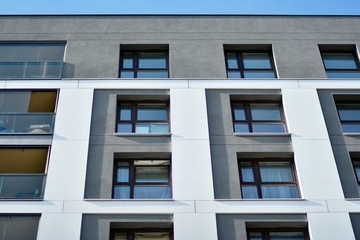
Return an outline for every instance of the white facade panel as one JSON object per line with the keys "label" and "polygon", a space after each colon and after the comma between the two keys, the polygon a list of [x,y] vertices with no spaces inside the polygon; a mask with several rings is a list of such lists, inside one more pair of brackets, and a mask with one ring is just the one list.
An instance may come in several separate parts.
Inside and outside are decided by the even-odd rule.
{"label": "white facade panel", "polygon": [[177,240],[196,239],[217,240],[216,216],[214,213],[175,213],[174,216],[174,235]]}
{"label": "white facade panel", "polygon": [[63,239],[72,240],[76,240],[80,239],[81,223],[82,215],[81,213],[71,214],[64,214],[60,213],[56,214],[52,214],[45,213],[41,215],[38,233],[37,240],[47,240],[51,239],[56,240],[65,240]]}
{"label": "white facade panel", "polygon": [[309,231],[311,240],[339,240],[337,239],[356,240],[353,232],[351,223],[350,218],[348,213],[308,213]]}

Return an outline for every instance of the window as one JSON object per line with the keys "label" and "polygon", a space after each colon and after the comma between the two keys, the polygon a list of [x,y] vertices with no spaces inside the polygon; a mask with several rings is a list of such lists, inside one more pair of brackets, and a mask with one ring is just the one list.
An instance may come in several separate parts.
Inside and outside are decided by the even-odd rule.
{"label": "window", "polygon": [[269,132],[278,133],[282,133],[286,132],[285,122],[282,110],[281,104],[277,102],[232,102],[232,108],[234,128],[234,132],[241,133],[245,133],[249,132],[260,133]]}
{"label": "window", "polygon": [[358,185],[358,186],[360,192],[360,159],[353,159],[353,165],[356,177],[356,178]]}
{"label": "window", "polygon": [[38,43],[34,42],[28,43],[23,43],[20,42],[16,43],[0,43],[0,78],[61,78],[62,73],[65,43]]}
{"label": "window", "polygon": [[248,240],[307,240],[309,239],[307,233],[307,231],[302,229],[248,229]]}
{"label": "window", "polygon": [[278,159],[242,159],[239,160],[241,189],[243,199],[259,199],[282,198],[299,198],[300,196],[297,183],[294,166],[292,160]]}
{"label": "window", "polygon": [[43,199],[46,176],[46,171],[48,152],[48,148],[0,148],[0,199]]}
{"label": "window", "polygon": [[169,133],[169,104],[166,102],[119,102],[118,104],[117,133]]}
{"label": "window", "polygon": [[265,52],[243,51],[226,51],[225,53],[227,73],[227,78],[276,78],[276,75],[272,56],[271,52]]}
{"label": "window", "polygon": [[57,90],[46,90],[42,91],[38,90],[24,90],[22,91],[0,91],[0,134],[52,134],[55,118],[55,111],[57,96]]}
{"label": "window", "polygon": [[121,52],[120,61],[120,78],[169,78],[169,74],[168,51],[162,51],[150,50],[148,51],[125,51]]}
{"label": "window", "polygon": [[323,62],[326,72],[328,78],[360,78],[360,69],[358,60],[354,51],[322,51],[321,53]]}
{"label": "window", "polygon": [[115,199],[171,199],[171,188],[170,165],[170,160],[155,159],[153,160],[115,160],[114,176],[113,197]]}
{"label": "window", "polygon": [[113,230],[111,240],[171,240],[172,238],[172,231],[168,229],[157,229],[141,230],[137,230],[133,229],[135,230]]}
{"label": "window", "polygon": [[338,102],[336,105],[343,132],[360,132],[360,102]]}

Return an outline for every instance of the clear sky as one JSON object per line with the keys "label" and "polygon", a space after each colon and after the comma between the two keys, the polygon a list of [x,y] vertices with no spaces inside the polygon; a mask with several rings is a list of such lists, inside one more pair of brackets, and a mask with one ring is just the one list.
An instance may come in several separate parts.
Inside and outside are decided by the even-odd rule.
{"label": "clear sky", "polygon": [[352,15],[360,15],[360,0],[0,0],[0,14],[323,14]]}

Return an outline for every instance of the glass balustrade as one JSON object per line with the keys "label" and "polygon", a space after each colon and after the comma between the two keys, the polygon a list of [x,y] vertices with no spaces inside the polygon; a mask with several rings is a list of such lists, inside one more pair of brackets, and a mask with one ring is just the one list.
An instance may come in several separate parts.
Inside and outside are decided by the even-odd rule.
{"label": "glass balustrade", "polygon": [[50,61],[48,62],[0,62],[0,78],[30,78],[45,79],[52,78],[57,79],[61,78],[62,74],[63,65],[63,61]]}
{"label": "glass balustrade", "polygon": [[53,129],[55,117],[55,113],[2,113],[0,116],[0,134],[53,134]]}
{"label": "glass balustrade", "polygon": [[41,199],[43,198],[46,174],[0,174],[0,199]]}

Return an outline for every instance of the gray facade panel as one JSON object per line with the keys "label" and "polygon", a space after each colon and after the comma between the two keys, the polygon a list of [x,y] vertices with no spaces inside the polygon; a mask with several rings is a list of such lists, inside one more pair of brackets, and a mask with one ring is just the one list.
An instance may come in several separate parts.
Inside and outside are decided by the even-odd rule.
{"label": "gray facade panel", "polygon": [[170,74],[171,78],[226,78],[226,74],[223,48],[223,44],[271,44],[273,50],[279,78],[326,78],[317,44],[360,44],[360,17],[340,17],[292,16],[153,16],[39,16],[35,18],[31,16],[1,16],[0,35],[0,41],[52,41],[56,40],[67,41],[67,46],[63,78],[118,78],[120,44],[169,44]]}
{"label": "gray facade panel", "polygon": [[133,215],[121,214],[123,215],[99,214],[98,215],[92,214],[83,215],[81,231],[81,240],[109,240],[110,232],[113,229],[125,229],[148,228],[165,228],[169,229],[172,228],[172,215],[153,215],[155,214],[139,215],[140,214]]}
{"label": "gray facade panel", "polygon": [[112,199],[112,192],[114,164],[114,158],[117,153],[140,153],[140,158],[145,158],[151,154],[151,156],[162,156],[162,153],[167,153],[170,157],[171,147],[170,136],[159,137],[149,136],[132,136],[132,133],[125,136],[114,136],[116,122],[117,102],[120,99],[130,100],[157,99],[163,100],[169,99],[167,90],[151,90],[147,91],[139,90],[96,90],[94,96],[94,101],[92,115],[87,171],[85,190],[85,198],[93,198]]}
{"label": "gray facade panel", "polygon": [[357,182],[352,163],[351,157],[351,153],[356,153],[360,152],[360,144],[359,137],[355,136],[344,136],[341,128],[341,124],[338,115],[336,107],[334,98],[337,98],[338,96],[347,95],[351,100],[351,95],[354,96],[353,99],[356,99],[356,95],[360,95],[360,92],[343,90],[318,90],[318,94],[324,116],[333,151],[343,190],[346,198],[356,198],[360,197]]}
{"label": "gray facade panel", "polygon": [[293,151],[290,136],[275,136],[271,135],[267,136],[238,136],[234,135],[231,108],[231,99],[256,100],[279,100],[281,97],[278,90],[266,90],[262,91],[242,90],[207,90],[206,94],[210,137],[212,165],[213,172],[215,199],[241,199],[240,186],[240,181],[238,169],[238,158],[249,157],[249,153],[253,158],[255,153],[259,153],[255,156],[261,158],[274,157],[274,153],[278,153],[275,157],[291,157]]}
{"label": "gray facade panel", "polygon": [[231,239],[242,240],[247,240],[247,228],[298,228],[307,229],[307,219],[306,215],[293,215],[289,214],[287,215],[283,214],[273,215],[263,215],[229,214],[217,214],[216,218],[217,222],[218,240],[227,240]]}

